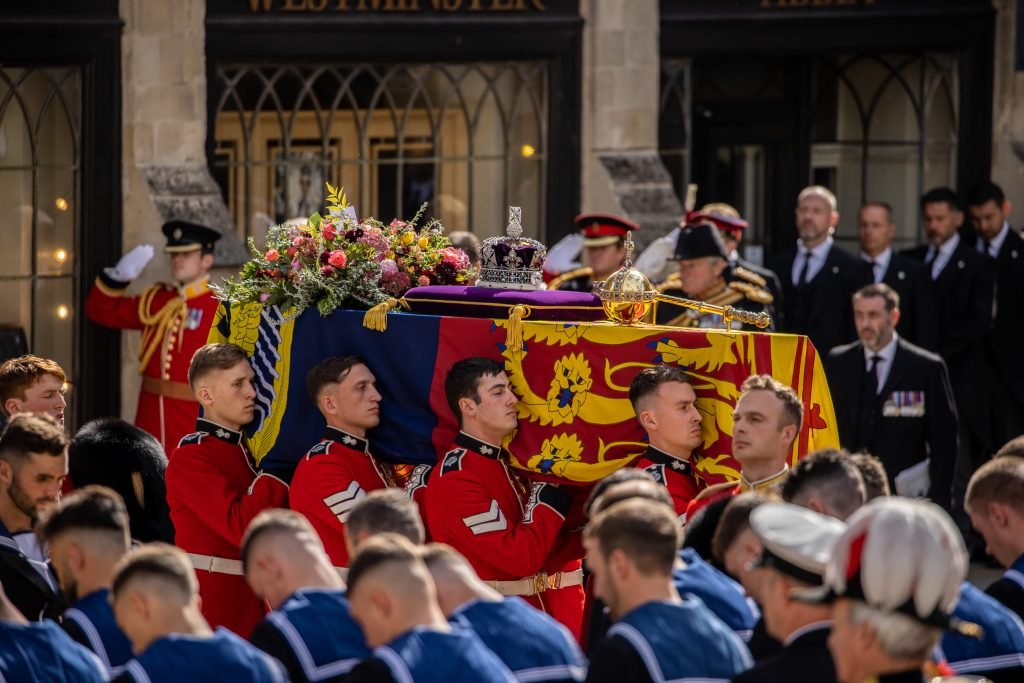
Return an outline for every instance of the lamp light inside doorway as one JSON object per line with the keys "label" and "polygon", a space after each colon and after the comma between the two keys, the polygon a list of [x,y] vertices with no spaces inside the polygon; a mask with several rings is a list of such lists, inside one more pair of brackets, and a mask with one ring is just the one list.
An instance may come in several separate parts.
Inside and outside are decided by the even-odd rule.
{"label": "lamp light inside doorway", "polygon": [[67,200],[62,197],[57,197],[55,201],[55,205],[58,210],[62,211],[67,211],[69,205]]}
{"label": "lamp light inside doorway", "polygon": [[54,257],[57,262],[61,264],[66,263],[68,256],[68,252],[63,248],[59,248],[54,251]]}
{"label": "lamp light inside doorway", "polygon": [[529,158],[535,155],[536,151],[535,147],[529,144],[524,144],[521,148],[521,155],[525,158]]}
{"label": "lamp light inside doorway", "polygon": [[56,310],[56,314],[59,319],[64,320],[68,318],[70,314],[70,310],[68,306],[63,304],[58,306]]}

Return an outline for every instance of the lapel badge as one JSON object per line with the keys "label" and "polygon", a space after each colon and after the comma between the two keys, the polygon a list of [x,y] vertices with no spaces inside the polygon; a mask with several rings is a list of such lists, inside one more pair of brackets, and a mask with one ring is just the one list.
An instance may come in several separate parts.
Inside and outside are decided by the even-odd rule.
{"label": "lapel badge", "polygon": [[688,464],[678,460],[671,463],[672,470],[680,471],[688,471]]}
{"label": "lapel badge", "polygon": [[1018,258],[1018,254],[1017,250],[1012,250],[1011,253],[1011,258],[1016,259]]}
{"label": "lapel badge", "polygon": [[218,429],[216,432],[216,436],[222,439],[227,439],[230,437],[230,433],[223,429]]}
{"label": "lapel badge", "polygon": [[486,445],[482,445],[480,448],[480,453],[484,455],[489,456],[494,453],[494,449]]}
{"label": "lapel badge", "polygon": [[963,269],[965,268],[965,263],[963,260],[959,260],[957,266],[958,264],[958,268],[962,270]]}
{"label": "lapel badge", "polygon": [[840,270],[839,266],[833,266],[832,270],[833,274],[837,274],[841,271]]}
{"label": "lapel badge", "polygon": [[899,271],[897,276],[899,280],[903,280],[907,277],[906,276],[904,271]]}
{"label": "lapel badge", "polygon": [[352,446],[356,444],[357,442],[355,438],[349,435],[345,435],[342,440],[345,445]]}

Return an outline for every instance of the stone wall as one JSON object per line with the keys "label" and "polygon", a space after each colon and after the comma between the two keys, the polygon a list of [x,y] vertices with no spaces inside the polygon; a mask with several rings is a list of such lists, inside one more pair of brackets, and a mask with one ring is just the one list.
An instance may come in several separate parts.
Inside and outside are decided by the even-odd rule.
{"label": "stone wall", "polygon": [[625,215],[642,224],[636,239],[640,247],[674,227],[681,213],[681,206],[658,155],[659,49],[659,17],[658,0],[581,0],[581,14],[586,22],[583,42],[582,185],[581,207],[582,211],[606,211]]}
{"label": "stone wall", "polygon": [[993,0],[997,11],[995,53],[995,69],[993,109],[993,142],[992,179],[1002,187],[1013,207],[1010,218],[1011,223],[1018,228],[1024,226],[1024,72],[1018,72],[1015,65],[1017,0]]}
{"label": "stone wall", "polygon": [[[168,261],[162,254],[163,236],[159,227],[170,218],[188,219],[221,230],[226,235],[218,244],[217,257],[220,264],[239,263],[246,255],[218,190],[206,167],[206,88],[204,46],[205,0],[120,0],[120,12],[125,24],[122,40],[123,185],[124,251],[144,242],[157,246],[157,255],[128,292],[137,293],[154,282],[169,279]],[[138,391],[137,357],[139,342],[138,333],[122,334],[122,413],[128,420],[134,417]]]}

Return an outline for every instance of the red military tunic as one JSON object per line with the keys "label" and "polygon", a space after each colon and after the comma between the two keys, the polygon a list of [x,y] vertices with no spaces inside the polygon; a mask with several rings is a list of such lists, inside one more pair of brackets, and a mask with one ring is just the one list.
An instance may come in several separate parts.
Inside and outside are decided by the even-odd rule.
{"label": "red military tunic", "polygon": [[666,453],[652,446],[648,446],[647,451],[639,458],[635,462],[634,466],[643,470],[653,477],[655,481],[667,487],[672,498],[675,511],[679,518],[681,524],[685,524],[688,506],[697,496],[702,487],[701,482],[694,470],[690,461],[677,458]]}
{"label": "red military tunic", "polygon": [[349,561],[345,540],[345,522],[351,509],[369,492],[395,485],[386,465],[382,465],[370,454],[367,440],[328,425],[319,444],[312,448],[298,464],[291,482],[290,508],[306,516],[318,533],[333,564],[338,567],[348,567]]}
{"label": "red military tunic", "polygon": [[142,330],[142,345],[140,355],[140,371],[143,377],[135,421],[136,425],[155,436],[168,454],[177,446],[182,437],[191,432],[199,413],[199,406],[192,396],[187,375],[194,352],[206,344],[219,302],[208,289],[208,278],[179,288],[164,284],[153,285],[140,296],[126,297],[124,292],[129,283],[118,282],[102,273],[96,280],[86,299],[86,313],[93,322],[112,328]]}
{"label": "red military tunic", "polygon": [[[213,627],[224,626],[247,638],[265,614],[264,603],[254,595],[241,572],[240,553],[241,539],[250,521],[264,509],[285,506],[289,487],[280,480],[264,473],[257,474],[240,433],[200,418],[196,423],[196,432],[185,437],[171,455],[166,473],[167,500],[175,532],[175,544],[191,555],[199,583],[203,614]],[[196,555],[227,560],[210,570],[210,559],[196,559]],[[225,573],[218,568],[224,568],[237,573]]]}
{"label": "red military tunic", "polygon": [[[564,538],[563,525],[572,501],[571,497],[557,487],[547,483],[532,483],[512,470],[508,463],[509,455],[499,447],[479,440],[464,433],[458,433],[453,447],[431,474],[424,498],[426,517],[432,539],[450,545],[466,557],[482,580],[500,582],[534,578],[548,570],[567,571],[578,565],[579,554],[572,567],[554,550]],[[578,634],[582,617],[583,593],[581,584],[521,596],[536,607],[545,611]]]}

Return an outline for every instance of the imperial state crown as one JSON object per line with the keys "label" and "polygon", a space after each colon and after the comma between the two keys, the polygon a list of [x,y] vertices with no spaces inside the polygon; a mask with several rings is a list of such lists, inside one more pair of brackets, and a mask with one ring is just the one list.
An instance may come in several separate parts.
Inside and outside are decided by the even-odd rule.
{"label": "imperial state crown", "polygon": [[490,288],[524,290],[538,290],[545,289],[542,273],[542,269],[546,256],[546,247],[538,241],[522,236],[521,207],[509,207],[509,223],[506,230],[506,236],[487,238],[480,247],[480,276],[476,286]]}

